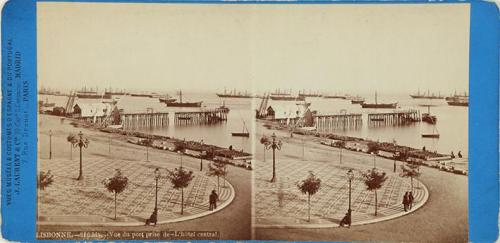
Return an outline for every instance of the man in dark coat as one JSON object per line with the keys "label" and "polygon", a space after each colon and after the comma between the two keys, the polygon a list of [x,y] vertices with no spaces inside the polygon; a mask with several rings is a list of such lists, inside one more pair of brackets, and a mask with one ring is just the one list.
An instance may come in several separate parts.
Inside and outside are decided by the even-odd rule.
{"label": "man in dark coat", "polygon": [[402,203],[404,207],[404,211],[406,212],[408,211],[409,197],[408,192],[406,192],[403,198],[403,202]]}
{"label": "man in dark coat", "polygon": [[408,198],[409,208],[411,211],[412,207],[412,206],[414,199],[412,192],[409,192]]}

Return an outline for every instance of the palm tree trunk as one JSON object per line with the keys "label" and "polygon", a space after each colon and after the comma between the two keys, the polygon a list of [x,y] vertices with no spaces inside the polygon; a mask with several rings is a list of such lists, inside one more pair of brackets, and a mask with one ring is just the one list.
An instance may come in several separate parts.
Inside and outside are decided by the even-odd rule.
{"label": "palm tree trunk", "polygon": [[377,196],[377,190],[374,190],[375,194],[375,216],[377,216],[377,205],[378,201]]}
{"label": "palm tree trunk", "polygon": [[117,211],[117,194],[115,191],[115,214],[114,218],[116,221]]}
{"label": "palm tree trunk", "polygon": [[70,143],[70,160],[72,160],[72,151],[73,145],[74,144]]}
{"label": "palm tree trunk", "polygon": [[264,154],[263,158],[265,159],[263,159],[265,163],[266,161],[266,148],[264,145],[264,149],[263,153],[264,151],[263,156]]}
{"label": "palm tree trunk", "polygon": [[310,202],[310,194],[308,194],[308,222],[310,222],[310,211],[311,207]]}
{"label": "palm tree trunk", "polygon": [[413,193],[413,177],[410,177],[411,181],[411,190]]}
{"label": "palm tree trunk", "polygon": [[183,215],[183,210],[184,204],[183,200],[184,201],[183,189],[181,189],[181,215]]}

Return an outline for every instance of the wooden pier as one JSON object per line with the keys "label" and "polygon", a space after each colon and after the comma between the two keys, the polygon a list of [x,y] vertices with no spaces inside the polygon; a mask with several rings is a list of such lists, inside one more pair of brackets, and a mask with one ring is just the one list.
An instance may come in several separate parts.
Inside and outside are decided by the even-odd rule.
{"label": "wooden pier", "polygon": [[383,126],[394,125],[405,125],[421,121],[420,110],[406,110],[404,111],[397,111],[382,113],[376,113],[368,114],[368,125],[371,127]]}
{"label": "wooden pier", "polygon": [[[314,125],[319,132],[329,131],[341,129],[357,129],[362,127],[362,114],[337,114],[333,115],[314,115],[313,117]],[[280,125],[292,127],[301,127],[303,122],[303,118],[296,117],[298,118],[285,118],[275,119],[274,121],[278,122]]]}
{"label": "wooden pier", "polygon": [[211,110],[196,111],[188,112],[175,112],[174,119],[175,125],[183,125],[204,124],[213,124],[221,122],[227,121],[227,115],[228,111],[224,109],[215,109]]}
{"label": "wooden pier", "polygon": [[314,116],[316,129],[320,132],[337,130],[344,129],[357,129],[361,128],[363,123],[362,120],[362,114],[337,114],[333,115],[318,115]]}
{"label": "wooden pier", "polygon": [[121,123],[124,129],[148,128],[153,128],[164,127],[168,126],[169,122],[169,116],[168,112],[150,112],[146,113],[124,113],[120,114]]}

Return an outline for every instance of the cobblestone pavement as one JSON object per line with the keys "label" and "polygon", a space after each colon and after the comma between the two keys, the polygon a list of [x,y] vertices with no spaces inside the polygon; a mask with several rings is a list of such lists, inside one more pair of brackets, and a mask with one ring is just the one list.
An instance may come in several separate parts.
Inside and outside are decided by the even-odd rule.
{"label": "cobblestone pavement", "polygon": [[[184,217],[192,218],[199,214],[205,213],[209,210],[208,199],[211,190],[217,190],[217,178],[208,176],[193,169],[195,177],[188,187],[184,189],[184,214],[180,215],[181,207],[181,191],[174,189],[166,177],[167,169],[173,170],[176,165],[172,164],[138,161],[116,160],[99,157],[85,156],[83,166],[84,180],[80,181],[74,179],[78,176],[79,164],[78,159],[43,159],[39,160],[40,170],[45,171],[50,170],[54,177],[54,183],[45,190],[39,193],[39,223],[49,222],[58,223],[101,223],[109,222],[142,223],[150,216],[154,209],[155,195],[155,187],[154,170],[159,167],[162,175],[158,183],[158,221],[165,221],[180,220]],[[101,182],[106,178],[114,175],[115,169],[120,169],[124,175],[129,178],[129,183],[126,189],[117,196],[117,220],[112,220],[114,216],[114,194],[107,191]],[[234,192],[231,186],[221,178],[220,182],[219,205],[226,205]]]}
{"label": "cobblestone pavement", "polygon": [[[296,227],[306,226],[312,224],[320,227],[337,225],[348,210],[349,184],[346,174],[350,168],[337,164],[320,162],[304,161],[288,158],[277,161],[276,166],[278,182],[269,183],[272,173],[272,162],[257,162],[255,173],[255,222],[257,227],[285,227],[289,226]],[[367,191],[361,174],[366,168],[354,168],[355,176],[352,182],[351,206],[352,210],[352,224],[361,224],[390,218],[404,214],[402,202],[404,193],[411,190],[409,179],[399,177],[397,174],[387,173],[388,178],[381,189],[377,190],[378,200],[378,215],[374,216],[375,195],[373,191]],[[309,170],[322,180],[320,191],[311,197],[311,222],[306,221],[308,212],[307,195],[300,193],[296,184],[308,176]],[[414,179],[414,209],[422,205],[428,197],[428,190]]]}

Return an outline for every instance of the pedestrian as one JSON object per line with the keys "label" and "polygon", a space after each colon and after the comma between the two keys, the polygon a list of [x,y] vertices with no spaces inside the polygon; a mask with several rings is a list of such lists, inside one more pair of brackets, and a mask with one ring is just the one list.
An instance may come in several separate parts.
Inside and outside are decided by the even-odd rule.
{"label": "pedestrian", "polygon": [[344,227],[346,224],[349,228],[351,225],[351,210],[349,209],[347,213],[345,215],[340,222],[339,226],[342,227]]}
{"label": "pedestrian", "polygon": [[403,198],[403,202],[402,203],[404,207],[404,211],[407,212],[408,208],[409,197],[408,196],[408,192],[406,192]]}
{"label": "pedestrian", "polygon": [[453,152],[452,150],[451,153],[451,158],[454,159],[455,157],[454,153]]}
{"label": "pedestrian", "polygon": [[426,147],[424,145],[422,149],[424,151],[426,151]]}
{"label": "pedestrian", "polygon": [[412,207],[412,206],[414,199],[412,192],[410,190],[408,197],[409,208],[411,211]]}
{"label": "pedestrian", "polygon": [[459,158],[462,158],[461,150],[460,152],[459,150],[458,154],[457,154]]}
{"label": "pedestrian", "polygon": [[215,197],[216,193],[215,195],[215,190],[213,190],[209,196],[209,210],[211,211],[214,209],[215,199],[216,201]]}
{"label": "pedestrian", "polygon": [[219,199],[218,200],[218,195],[214,189],[212,192],[214,198],[213,203],[213,209],[216,209],[217,207],[217,202]]}

